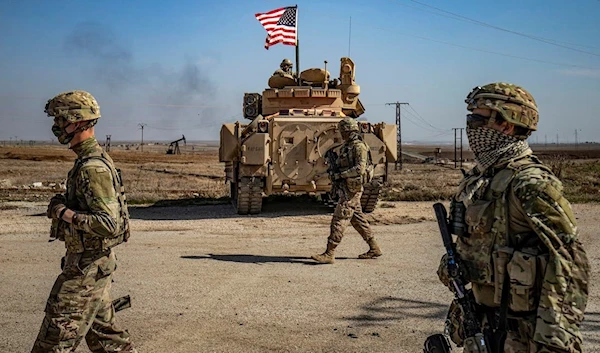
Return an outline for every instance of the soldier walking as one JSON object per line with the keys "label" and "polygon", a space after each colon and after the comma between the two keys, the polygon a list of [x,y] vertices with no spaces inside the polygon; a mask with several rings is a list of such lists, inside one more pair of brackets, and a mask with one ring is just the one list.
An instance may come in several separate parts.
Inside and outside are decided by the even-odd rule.
{"label": "soldier walking", "polygon": [[339,198],[332,218],[326,250],[323,254],[312,255],[312,259],[320,263],[334,263],[334,251],[341,241],[348,224],[351,224],[368,244],[370,248],[366,253],[359,255],[359,259],[369,259],[383,255],[372,232],[370,225],[362,209],[360,200],[364,190],[363,186],[366,176],[366,171],[368,160],[369,148],[359,134],[359,129],[357,121],[349,116],[339,122],[338,127],[344,141],[339,156],[336,161],[336,169],[340,172],[332,175],[333,190],[337,190]]}
{"label": "soldier walking", "polygon": [[126,352],[136,352],[127,331],[118,328],[115,323],[115,310],[110,298],[111,281],[117,265],[113,247],[129,239],[129,218],[120,173],[114,166],[111,158],[100,147],[94,135],[94,126],[100,116],[99,105],[92,95],[84,91],[72,91],[59,94],[48,101],[45,107],[45,114],[54,117],[53,133],[61,144],[67,144],[78,155],[74,166],[68,174],[66,195],[58,194],[52,198],[47,210],[47,216],[52,219],[51,236],[65,242],[66,254],[61,261],[62,272],[56,280],[47,301],[44,318],[37,338],[31,353],[64,353],[74,351],[84,338],[91,351],[97,353]]}
{"label": "soldier walking", "polygon": [[[531,94],[521,87],[507,83],[492,83],[475,89],[466,97],[467,108],[466,131],[470,147],[475,156],[476,166],[466,174],[450,204],[449,229],[457,236],[455,246],[460,262],[463,282],[472,284],[470,294],[475,299],[478,318],[483,332],[493,332],[500,335],[488,335],[487,347],[497,347],[497,351],[515,353],[582,352],[580,325],[583,319],[588,297],[589,263],[584,249],[578,238],[576,219],[569,203],[564,197],[562,183],[532,152],[526,140],[537,127],[539,118],[537,105]],[[451,305],[446,324],[451,339],[460,347],[465,343],[462,313],[456,299]],[[448,286],[447,255],[443,256],[438,272],[441,282]],[[480,352],[477,347],[465,345],[465,352]],[[504,342],[493,337],[502,337],[504,332]]]}

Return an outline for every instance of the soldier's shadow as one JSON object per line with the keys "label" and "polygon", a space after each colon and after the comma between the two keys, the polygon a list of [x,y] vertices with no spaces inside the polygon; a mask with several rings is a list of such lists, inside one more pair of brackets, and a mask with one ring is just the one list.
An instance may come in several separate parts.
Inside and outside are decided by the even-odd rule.
{"label": "soldier's shadow", "polygon": [[[321,265],[308,257],[294,256],[269,256],[263,255],[241,254],[208,254],[206,255],[189,255],[181,256],[182,259],[201,260],[212,260],[229,262],[261,264],[268,263],[295,263],[309,265]],[[336,257],[336,260],[341,260],[348,259],[347,257]]]}
{"label": "soldier's shadow", "polygon": [[584,320],[582,324],[581,329],[583,337],[584,345],[587,343],[600,344],[600,312],[586,312]]}
{"label": "soldier's shadow", "polygon": [[354,321],[357,326],[375,326],[385,324],[389,322],[398,322],[410,318],[414,318],[435,320],[444,321],[449,307],[449,303],[435,302],[388,296],[381,297],[366,304],[361,307],[363,313],[359,315],[348,318],[349,320]]}

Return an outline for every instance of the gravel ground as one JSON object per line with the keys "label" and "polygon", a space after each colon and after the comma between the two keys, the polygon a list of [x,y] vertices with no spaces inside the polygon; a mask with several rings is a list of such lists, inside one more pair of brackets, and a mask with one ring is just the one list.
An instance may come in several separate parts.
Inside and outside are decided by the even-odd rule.
{"label": "gravel ground", "polygon": [[[134,306],[117,314],[119,324],[128,329],[141,352],[420,352],[425,337],[442,329],[446,308],[453,295],[439,283],[435,270],[443,251],[430,202],[387,203],[371,215],[384,255],[376,260],[360,260],[355,257],[368,248],[354,230],[349,229],[337,252],[337,262],[332,265],[315,265],[309,255],[324,251],[331,211],[310,202],[266,202],[261,216],[239,217],[229,205],[137,208],[131,209],[133,234],[130,242],[115,249],[120,263],[114,279],[113,298],[130,293]],[[0,204],[0,296],[3,302],[0,314],[0,352],[29,352],[40,325],[47,296],[57,275],[64,248],[60,242],[48,243],[47,235],[50,222],[45,216],[45,204],[16,202]],[[597,218],[600,213],[600,205],[574,205],[583,240],[593,269],[589,302],[584,329],[586,352],[600,352],[600,304],[597,283],[600,254]],[[77,352],[89,352],[84,342]]]}

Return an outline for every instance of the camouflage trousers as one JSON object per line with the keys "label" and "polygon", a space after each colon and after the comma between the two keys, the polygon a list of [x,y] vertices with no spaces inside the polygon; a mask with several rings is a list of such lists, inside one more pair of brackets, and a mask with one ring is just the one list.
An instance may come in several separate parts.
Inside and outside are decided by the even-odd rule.
{"label": "camouflage trousers", "polygon": [[56,280],[49,296],[45,310],[45,315],[37,338],[31,353],[62,353],[73,352],[84,338],[90,350],[95,353],[128,352],[136,352],[131,342],[127,331],[117,328],[115,324],[115,314],[110,295],[112,276],[117,266],[115,254],[111,250],[110,254],[87,253],[81,254],[67,254],[63,260],[63,271]]}
{"label": "camouflage trousers", "polygon": [[582,348],[580,342],[573,345],[573,349],[569,351],[564,350],[540,344],[533,340],[535,330],[535,326],[533,322],[534,318],[530,320],[524,319],[512,319],[514,323],[511,328],[507,333],[507,338],[506,338],[504,351],[507,353],[578,353],[582,352]]}
{"label": "camouflage trousers", "polygon": [[343,238],[345,229],[351,224],[366,242],[373,238],[371,227],[365,215],[362,211],[360,199],[361,201],[362,192],[359,192],[354,193],[350,192],[344,193],[340,193],[340,197],[335,209],[330,226],[330,234],[328,238],[328,241],[335,244],[339,244]]}

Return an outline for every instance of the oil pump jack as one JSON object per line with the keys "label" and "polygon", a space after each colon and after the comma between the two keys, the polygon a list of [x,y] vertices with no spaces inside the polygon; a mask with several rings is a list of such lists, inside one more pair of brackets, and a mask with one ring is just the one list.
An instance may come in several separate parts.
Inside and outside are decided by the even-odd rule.
{"label": "oil pump jack", "polygon": [[182,141],[183,141],[184,145],[186,144],[186,140],[184,135],[182,135],[182,138],[171,142],[166,153],[167,154],[181,154],[179,146],[179,142]]}

